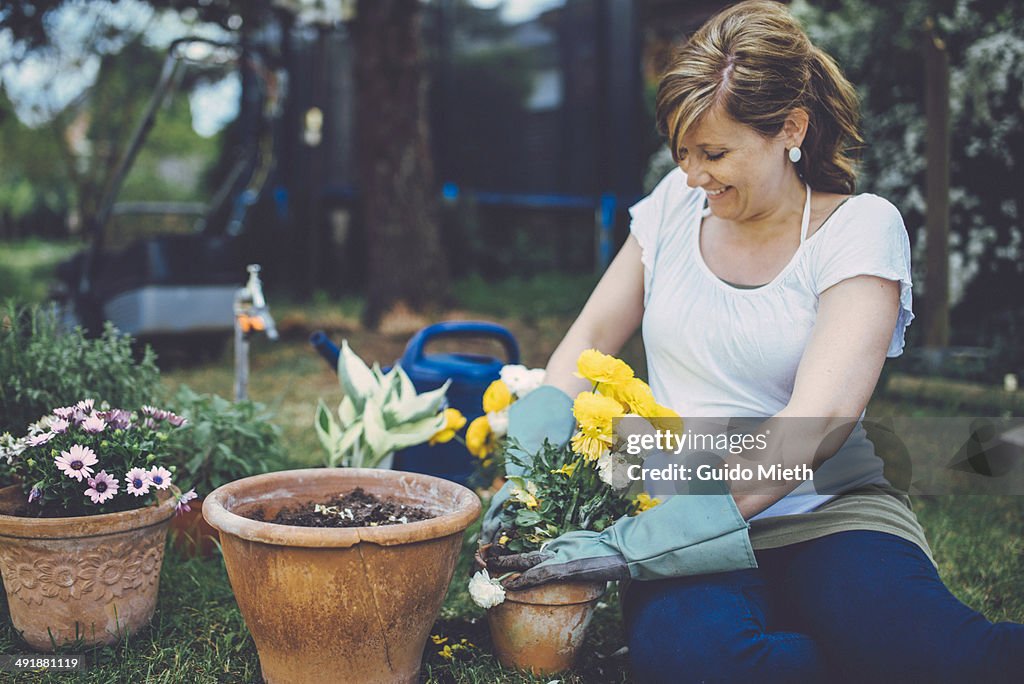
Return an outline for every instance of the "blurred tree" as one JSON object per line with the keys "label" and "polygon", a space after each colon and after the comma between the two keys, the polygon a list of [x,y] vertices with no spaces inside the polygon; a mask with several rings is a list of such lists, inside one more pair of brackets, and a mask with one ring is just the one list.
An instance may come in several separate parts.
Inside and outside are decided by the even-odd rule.
{"label": "blurred tree", "polygon": [[918,242],[925,216],[925,166],[924,67],[921,46],[926,19],[932,17],[949,51],[951,75],[951,190],[950,194],[953,304],[953,343],[1016,347],[1018,356],[1005,362],[1024,367],[1024,353],[1018,344],[1006,346],[1001,338],[1024,325],[1024,308],[1019,297],[1024,288],[1024,234],[1024,197],[1020,193],[1024,147],[1024,4],[1010,0],[910,0],[897,4],[882,0],[797,0],[792,4],[815,42],[834,55],[862,97],[863,128],[868,147],[864,150],[860,189],[881,194],[901,209],[913,242]]}
{"label": "blurred tree", "polygon": [[448,269],[439,234],[437,194],[430,148],[426,93],[427,81],[420,26],[422,5],[418,0],[360,0],[355,25],[356,50],[355,77],[358,96],[356,116],[358,122],[357,165],[369,251],[367,301],[365,316],[367,324],[375,327],[389,312],[407,309],[419,311],[442,302],[448,288]]}

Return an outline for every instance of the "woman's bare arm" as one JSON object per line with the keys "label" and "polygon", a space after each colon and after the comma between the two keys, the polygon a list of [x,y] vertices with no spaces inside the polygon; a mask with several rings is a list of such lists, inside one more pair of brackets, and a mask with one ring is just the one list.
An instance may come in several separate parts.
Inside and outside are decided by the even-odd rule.
{"label": "woman's bare arm", "polygon": [[594,348],[607,354],[615,355],[640,325],[643,313],[643,269],[640,246],[634,237],[630,235],[588,299],[581,312],[548,361],[545,382],[562,390],[572,397],[590,387],[588,382],[574,376],[576,361],[581,351]]}

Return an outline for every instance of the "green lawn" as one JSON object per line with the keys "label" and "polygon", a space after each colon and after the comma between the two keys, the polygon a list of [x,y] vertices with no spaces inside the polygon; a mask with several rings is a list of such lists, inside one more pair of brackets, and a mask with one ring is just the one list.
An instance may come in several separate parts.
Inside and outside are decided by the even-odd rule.
{"label": "green lawn", "polygon": [[[164,565],[158,609],[151,627],[124,645],[85,651],[92,665],[87,672],[76,675],[20,676],[0,673],[0,682],[17,681],[64,682],[258,682],[258,662],[255,649],[234,602],[221,560],[184,560],[169,548]],[[359,327],[356,303],[337,308],[324,301],[314,308],[279,303],[272,307],[282,328],[282,342],[255,341],[252,351],[251,397],[273,406],[295,463],[316,464],[322,456],[310,424],[318,397],[335,404],[341,396],[334,375],[304,341],[310,330],[325,326],[338,342],[345,336],[364,358],[391,364],[401,353],[407,336],[372,333]],[[1024,497],[961,497],[921,499],[915,505],[931,542],[944,579],[959,598],[992,619],[1024,621]],[[491,655],[484,613],[470,601],[466,589],[476,528],[467,531],[465,548],[434,632],[455,641],[465,637],[476,646],[458,662],[446,662],[428,640],[421,679],[431,682],[588,682],[630,681],[625,656],[615,654],[625,643],[615,594],[610,592],[598,609],[582,659],[573,672],[561,677],[534,678],[502,669]],[[462,318],[483,317],[507,323],[522,344],[525,362],[541,366],[572,320],[567,314],[587,294],[573,283],[561,289],[549,283],[560,295],[551,299],[549,312],[525,317],[515,307],[494,310],[486,304],[497,299],[493,291],[475,291],[473,308],[467,303],[454,314]],[[229,353],[206,365],[164,372],[165,383],[170,390],[183,382],[198,390],[230,395],[232,387],[232,360]],[[903,400],[893,401],[882,398],[871,404],[872,415],[933,414],[941,411]],[[0,627],[0,653],[24,653],[6,618]],[[642,369],[642,350],[638,340],[632,340],[622,356]],[[493,287],[477,281],[478,290]],[[533,284],[516,285],[528,292]]]}

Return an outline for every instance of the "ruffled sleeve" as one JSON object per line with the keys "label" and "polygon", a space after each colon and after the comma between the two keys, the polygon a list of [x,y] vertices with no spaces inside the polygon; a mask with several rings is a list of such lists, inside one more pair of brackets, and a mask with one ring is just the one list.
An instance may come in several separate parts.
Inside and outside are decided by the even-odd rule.
{"label": "ruffled sleeve", "polygon": [[886,200],[874,195],[862,195],[849,201],[858,203],[849,208],[843,221],[823,227],[814,272],[816,294],[820,296],[825,290],[842,281],[860,275],[869,275],[900,282],[900,310],[887,353],[888,358],[901,355],[905,345],[905,331],[915,317],[912,308],[912,286],[911,253],[908,234],[898,209]]}
{"label": "ruffled sleeve", "polygon": [[681,183],[685,187],[685,176],[681,170],[677,168],[669,172],[648,195],[629,208],[630,220],[630,231],[637,241],[641,249],[641,259],[644,269],[644,304],[646,308],[650,295],[658,249],[660,231],[665,218],[666,204],[671,198],[673,189]]}

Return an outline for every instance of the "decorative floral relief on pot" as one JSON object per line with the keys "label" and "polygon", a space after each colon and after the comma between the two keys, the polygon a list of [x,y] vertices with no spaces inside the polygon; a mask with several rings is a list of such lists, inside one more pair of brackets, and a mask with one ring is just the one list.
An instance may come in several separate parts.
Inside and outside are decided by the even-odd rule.
{"label": "decorative floral relief on pot", "polygon": [[91,600],[108,600],[121,597],[124,592],[136,589],[144,585],[151,586],[158,581],[164,547],[154,547],[144,538],[141,543],[130,541],[106,544],[93,551],[77,554],[72,560],[64,553],[50,552],[37,548],[28,553],[22,548],[6,546],[0,548],[0,566],[3,572],[3,578],[9,597],[15,597],[30,605],[41,605],[44,599],[77,600],[87,595]]}

